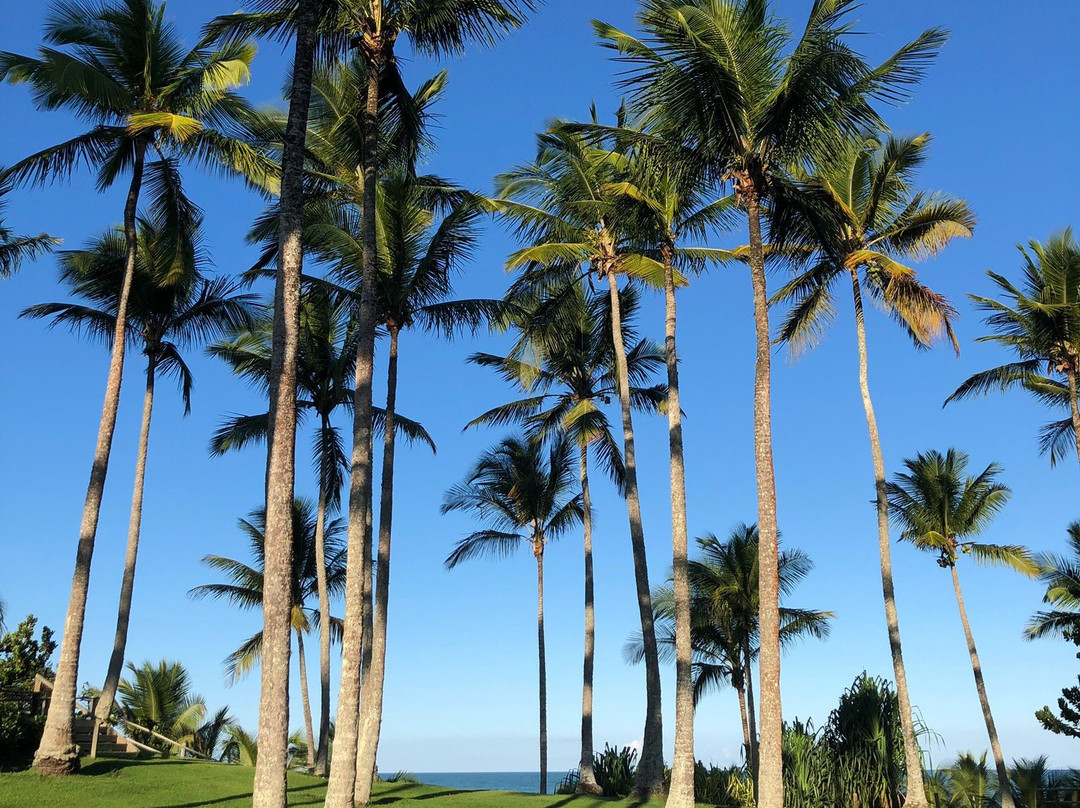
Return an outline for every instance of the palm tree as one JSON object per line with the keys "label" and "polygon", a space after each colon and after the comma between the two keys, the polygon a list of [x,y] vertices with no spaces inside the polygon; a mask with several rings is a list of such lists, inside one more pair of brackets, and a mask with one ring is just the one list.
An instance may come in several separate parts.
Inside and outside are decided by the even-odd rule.
{"label": "palm tree", "polygon": [[[321,623],[318,610],[312,610],[306,604],[318,588],[317,563],[315,549],[317,516],[310,500],[297,498],[294,502],[292,534],[294,538],[293,567],[290,577],[292,610],[290,625],[297,639],[303,708],[308,744],[308,769],[314,768],[315,742],[308,693],[304,636],[311,630],[313,619]],[[265,567],[266,509],[252,511],[248,519],[239,519],[239,527],[248,536],[254,565],[217,555],[207,555],[202,560],[205,565],[226,575],[231,583],[203,585],[194,588],[188,593],[195,598],[209,597],[223,599],[244,609],[256,609],[261,607],[265,592]],[[342,537],[344,526],[341,520],[334,520],[324,527],[323,543],[329,555],[326,573],[328,591],[338,593],[343,589],[346,565]],[[236,679],[249,672],[267,653],[262,630],[246,640],[226,659],[226,667]],[[332,629],[336,619],[330,616],[329,622]]]}
{"label": "palm tree", "polygon": [[945,454],[932,450],[905,460],[906,473],[897,473],[888,486],[890,513],[902,528],[901,539],[911,542],[919,549],[936,554],[939,566],[949,569],[972,665],[975,682],[996,766],[999,783],[1005,784],[1001,791],[1002,808],[1014,808],[1008,777],[982,674],[982,669],[969,623],[956,567],[958,553],[969,554],[980,563],[1007,566],[1033,578],[1039,572],[1038,566],[1023,546],[979,543],[972,538],[981,534],[1010,497],[1010,490],[997,480],[1002,467],[992,462],[977,476],[965,476],[969,460],[965,453],[951,447]]}
{"label": "palm tree", "polygon": [[779,338],[797,352],[816,344],[821,333],[829,324],[835,310],[833,289],[845,276],[850,282],[854,305],[860,389],[868,429],[875,479],[878,538],[883,598],[903,734],[907,783],[919,792],[923,772],[904,666],[891,563],[886,472],[877,421],[870,394],[863,294],[878,303],[911,337],[916,347],[928,347],[944,333],[957,345],[950,323],[957,313],[948,301],[920,283],[915,270],[903,263],[935,255],[955,238],[971,235],[975,219],[965,201],[914,189],[915,174],[926,159],[929,134],[905,137],[865,135],[854,138],[817,167],[809,181],[815,195],[820,218],[816,227],[806,222],[802,244],[813,257],[813,264],[776,293],[775,300],[793,299],[794,305],[783,321]]}
{"label": "palm tree", "polygon": [[245,766],[256,766],[258,757],[258,743],[257,738],[246,731],[241,726],[234,724],[227,729],[225,741],[222,750],[221,760]]}
{"label": "palm tree", "polygon": [[547,721],[543,559],[546,544],[564,534],[583,518],[580,495],[571,496],[574,475],[570,457],[572,445],[566,438],[554,439],[546,456],[541,441],[511,436],[507,438],[484,454],[464,482],[457,484],[447,492],[441,512],[462,511],[472,513],[485,524],[485,528],[472,533],[459,541],[444,563],[450,570],[462,562],[481,556],[504,557],[515,552],[525,543],[530,546],[537,563],[537,622],[539,667],[540,793],[547,794]]}
{"label": "palm tree", "polygon": [[1046,784],[1048,772],[1048,758],[1045,754],[1031,759],[1024,758],[1014,759],[1011,774],[1011,780],[1014,790],[1014,798],[1024,808],[1039,808],[1039,792]]}
{"label": "palm tree", "polygon": [[[748,215],[750,243],[747,257],[752,280],[756,344],[754,401],[755,423],[755,458],[761,535],[762,637],[760,666],[762,693],[761,788],[758,798],[761,808],[783,808],[782,721],[779,674],[779,598],[776,502],[770,411],[771,353],[763,228],[764,215],[790,190],[783,177],[786,170],[832,150],[846,134],[880,122],[871,101],[903,99],[945,37],[939,29],[928,31],[877,67],[871,67],[847,42],[854,0],[814,0],[803,34],[796,40],[771,12],[768,0],[646,0],[636,18],[646,37],[638,39],[600,22],[593,23],[600,38],[632,66],[623,81],[634,110],[661,122],[664,131],[694,150],[699,159],[714,166],[715,175],[732,178],[738,203]],[[913,806],[926,806],[917,792],[910,796]],[[701,47],[702,42],[723,42],[725,47]]]}
{"label": "palm tree", "polygon": [[[180,351],[221,335],[227,331],[250,323],[250,311],[255,302],[254,295],[238,293],[238,286],[226,279],[208,280],[202,276],[207,259],[197,240],[197,224],[190,229],[196,240],[185,245],[182,258],[186,266],[179,278],[169,235],[162,224],[140,219],[136,268],[129,293],[127,325],[130,339],[142,343],[142,352],[147,358],[146,381],[128,538],[113,649],[96,712],[97,720],[108,721],[124,662],[141,528],[145,474],[157,376],[176,376],[187,413],[194,379]],[[123,231],[117,228],[103,234],[82,250],[64,253],[61,259],[61,281],[90,305],[71,303],[40,304],[26,309],[21,316],[52,317],[52,325],[65,324],[107,343],[114,330],[125,268],[126,246]]]}
{"label": "palm tree", "polygon": [[636,790],[643,795],[663,791],[662,721],[659,664],[657,653],[638,485],[627,351],[623,332],[618,274],[641,278],[659,286],[665,273],[662,264],[636,250],[627,222],[618,217],[613,183],[620,178],[615,169],[617,144],[591,142],[578,127],[559,122],[539,137],[535,161],[498,178],[496,207],[530,245],[511,254],[506,266],[523,270],[510,296],[535,296],[538,289],[567,289],[583,276],[593,274],[608,285],[613,353],[622,424],[625,489],[639,611],[645,652],[646,686],[646,716],[640,760],[636,771]]}
{"label": "palm tree", "polygon": [[[3,224],[3,211],[7,203],[6,196],[11,191],[10,184],[2,184],[0,188],[0,278],[9,278],[19,270],[24,260],[33,260],[39,256],[50,252],[59,244],[61,240],[43,233],[36,236],[16,235]],[[0,176],[5,172],[0,168]]]}
{"label": "palm tree", "polygon": [[[162,661],[155,665],[148,661],[137,667],[130,662],[127,667],[132,679],[122,679],[119,684],[120,712],[124,719],[176,742],[182,747],[192,746],[206,713],[206,705],[202,698],[192,692],[190,678],[185,668],[179,663]],[[143,742],[160,747],[166,742],[135,729],[134,735],[142,735]],[[170,744],[165,744],[162,751],[169,752],[174,747]]]}
{"label": "palm tree", "polygon": [[1023,283],[1021,288],[997,273],[987,272],[1008,302],[969,294],[979,309],[988,313],[985,322],[995,332],[977,341],[996,343],[1011,351],[1018,360],[972,375],[945,402],[1020,386],[1048,404],[1068,406],[1070,418],[1047,425],[1042,432],[1041,446],[1054,464],[1067,450],[1071,441],[1080,460],[1080,409],[1078,405],[1077,376],[1080,371],[1080,248],[1069,227],[1050,236],[1045,245],[1032,239],[1028,250],[1018,244],[1023,260]]}
{"label": "palm tree", "polygon": [[1080,520],[1067,526],[1069,555],[1044,554],[1036,557],[1039,567],[1039,580],[1047,588],[1042,602],[1052,605],[1052,610],[1037,612],[1030,620],[1024,632],[1025,638],[1030,640],[1045,637],[1055,637],[1080,636]]}
{"label": "palm tree", "polygon": [[[602,408],[617,394],[617,376],[610,333],[609,297],[604,294],[590,295],[582,281],[522,309],[518,302],[511,320],[520,337],[506,357],[476,352],[468,361],[492,369],[528,396],[496,407],[473,420],[468,426],[520,424],[541,439],[566,434],[578,449],[583,512],[585,640],[584,645],[581,744],[578,793],[601,794],[593,768],[593,681],[595,642],[595,623],[589,452],[592,447],[609,477],[621,491],[625,480],[622,459],[608,419]],[[662,385],[643,386],[663,360],[660,351],[648,340],[638,340],[627,356],[631,403],[637,409],[656,412],[667,398]],[[619,294],[625,342],[635,343],[631,323],[638,305],[636,290],[629,286]],[[553,317],[549,308],[562,309]]]}
{"label": "palm tree", "polygon": [[192,751],[205,758],[212,759],[232,727],[237,724],[228,711],[229,707],[222,707],[199,727],[194,734],[192,741]]}
{"label": "palm tree", "polygon": [[[23,159],[5,172],[4,180],[36,184],[69,177],[82,162],[96,165],[98,189],[109,188],[124,172],[132,172],[123,217],[126,257],[104,402],[80,530],[77,556],[54,692],[34,768],[43,773],[69,773],[78,770],[78,758],[70,736],[91,561],[119,399],[125,345],[127,305],[135,269],[137,242],[136,212],[144,178],[157,207],[167,210],[177,224],[184,220],[184,204],[178,191],[175,155],[238,172],[264,185],[271,184],[266,166],[254,150],[222,132],[245,119],[249,106],[231,89],[247,81],[254,48],[241,40],[215,51],[201,45],[192,50],[184,49],[174,27],[164,19],[164,6],[149,0],[107,0],[99,5],[64,3],[57,5],[46,22],[45,41],[54,47],[42,46],[37,58],[0,52],[0,80],[30,84],[39,108],[67,109],[93,125],[89,131]],[[147,166],[147,153],[157,157]]]}

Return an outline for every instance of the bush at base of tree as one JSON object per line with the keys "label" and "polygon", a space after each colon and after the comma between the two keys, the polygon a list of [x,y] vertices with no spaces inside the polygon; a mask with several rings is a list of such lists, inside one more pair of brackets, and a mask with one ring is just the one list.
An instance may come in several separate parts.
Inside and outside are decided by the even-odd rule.
{"label": "bush at base of tree", "polygon": [[42,626],[40,640],[35,639],[37,620],[33,615],[28,615],[15,630],[0,637],[0,767],[22,768],[28,765],[40,740],[44,723],[43,717],[30,714],[31,695],[35,677],[40,674],[48,678],[54,676],[49,661],[56,647],[52,630]]}

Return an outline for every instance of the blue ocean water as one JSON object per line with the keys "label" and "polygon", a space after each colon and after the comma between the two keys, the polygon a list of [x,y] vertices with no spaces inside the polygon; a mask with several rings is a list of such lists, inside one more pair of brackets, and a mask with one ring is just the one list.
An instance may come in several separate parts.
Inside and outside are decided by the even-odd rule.
{"label": "blue ocean water", "polygon": [[[453,789],[472,790],[499,790],[539,794],[540,772],[417,772],[412,774],[424,784],[440,786]],[[552,794],[566,773],[561,771],[549,772],[547,793]]]}

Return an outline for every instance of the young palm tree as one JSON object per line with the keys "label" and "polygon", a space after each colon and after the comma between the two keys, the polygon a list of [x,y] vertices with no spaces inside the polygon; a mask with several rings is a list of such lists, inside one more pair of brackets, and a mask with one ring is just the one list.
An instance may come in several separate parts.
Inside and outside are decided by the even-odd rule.
{"label": "young palm tree", "polygon": [[854,138],[818,166],[808,182],[816,197],[818,223],[805,222],[802,246],[811,251],[812,265],[775,294],[775,300],[792,299],[794,304],[784,321],[778,337],[796,352],[813,346],[834,315],[834,287],[846,278],[850,283],[854,304],[860,390],[868,428],[875,479],[878,539],[883,597],[904,742],[906,774],[909,785],[922,783],[922,767],[903,659],[892,572],[884,454],[870,392],[863,294],[878,303],[911,337],[916,347],[928,347],[944,333],[957,345],[950,324],[956,313],[950,303],[920,282],[915,271],[904,263],[935,255],[955,238],[970,236],[976,220],[966,202],[937,193],[915,191],[914,176],[926,159],[929,134],[907,137],[864,135]]}
{"label": "young palm tree", "polygon": [[[601,794],[593,768],[593,681],[595,642],[595,622],[589,453],[591,447],[620,492],[623,488],[624,472],[621,455],[603,407],[617,394],[617,379],[610,328],[609,298],[606,294],[590,295],[582,281],[565,290],[554,290],[550,296],[522,309],[516,302],[512,322],[520,337],[507,357],[483,353],[472,354],[469,361],[492,369],[528,396],[492,409],[473,420],[468,426],[520,424],[540,439],[565,434],[578,449],[583,512],[585,641],[584,646],[581,744],[578,793]],[[666,399],[663,385],[644,386],[664,359],[659,350],[646,339],[635,343],[631,325],[638,305],[636,291],[628,286],[620,295],[624,341],[634,344],[627,357],[631,403],[638,410],[657,411]],[[552,307],[561,310],[553,317],[548,310]]]}
{"label": "young palm tree", "polygon": [[[146,729],[168,738],[184,746],[192,746],[206,713],[206,705],[202,698],[192,692],[190,678],[185,668],[179,663],[162,661],[155,665],[148,661],[138,668],[130,662],[127,667],[132,679],[123,679],[119,684],[120,712],[125,719]],[[134,735],[142,735],[145,743],[159,747],[165,742],[135,730]],[[167,743],[162,751],[171,752],[175,747]]]}
{"label": "young palm tree", "polygon": [[464,482],[456,485],[447,492],[441,512],[462,511],[473,514],[487,526],[461,539],[445,561],[448,570],[467,560],[481,556],[503,557],[515,552],[524,544],[529,544],[537,563],[537,622],[539,671],[540,793],[547,794],[547,721],[543,559],[546,544],[572,529],[582,518],[581,496],[571,495],[574,475],[571,459],[572,444],[565,438],[554,439],[546,455],[541,441],[526,438],[508,437],[483,455]]}
{"label": "young palm tree", "polygon": [[628,223],[617,216],[614,182],[618,179],[616,144],[591,142],[578,127],[559,122],[538,137],[537,155],[533,162],[498,178],[496,207],[530,245],[512,254],[506,266],[523,270],[510,296],[535,295],[537,289],[565,288],[592,273],[608,286],[613,352],[622,423],[625,489],[640,620],[645,651],[646,687],[646,715],[641,754],[636,773],[636,790],[643,795],[663,791],[662,721],[659,664],[656,645],[638,484],[627,352],[624,338],[618,275],[623,274],[659,285],[664,277],[663,265],[635,249]]}
{"label": "young palm tree", "polygon": [[[19,270],[24,260],[33,260],[39,256],[50,252],[59,244],[61,240],[43,233],[36,236],[16,235],[3,224],[3,211],[7,203],[6,196],[11,191],[10,184],[1,184],[0,189],[0,279],[12,277]],[[5,172],[0,168],[0,176]]]}
{"label": "young palm tree", "polygon": [[1052,610],[1037,612],[1030,620],[1024,634],[1026,639],[1049,637],[1080,636],[1080,521],[1069,524],[1068,539],[1069,555],[1046,554],[1037,557],[1039,568],[1039,580],[1047,588],[1042,602],[1052,605]]}
{"label": "young palm tree", "polygon": [[969,294],[978,308],[988,313],[985,322],[995,333],[982,337],[977,341],[996,343],[1011,351],[1018,360],[972,375],[945,402],[1020,386],[1049,404],[1067,406],[1071,417],[1048,425],[1043,431],[1041,445],[1053,463],[1065,454],[1071,442],[1080,460],[1080,410],[1077,378],[1080,373],[1080,248],[1070,228],[1050,236],[1045,245],[1033,240],[1029,244],[1030,252],[1018,245],[1024,263],[1022,288],[995,272],[987,273],[1009,302]]}
{"label": "young palm tree", "polygon": [[[317,562],[315,550],[315,539],[318,517],[310,501],[298,498],[294,501],[292,534],[294,538],[293,567],[291,574],[291,601],[293,605],[290,626],[297,639],[301,686],[308,754],[308,769],[314,768],[315,742],[308,693],[304,637],[311,630],[313,621],[322,623],[318,610],[306,605],[318,588]],[[265,508],[252,511],[249,518],[239,520],[239,526],[249,539],[254,563],[250,565],[227,557],[208,555],[202,559],[205,565],[226,575],[231,583],[202,585],[192,589],[188,594],[197,598],[207,597],[223,599],[244,609],[256,609],[261,607],[265,591],[265,553],[266,519]],[[342,538],[344,526],[341,520],[334,520],[324,527],[323,543],[328,555],[326,574],[327,586],[331,593],[338,593],[343,589],[346,566]],[[260,631],[246,640],[226,659],[226,666],[234,679],[243,676],[265,657],[264,633]],[[332,629],[336,619],[331,616],[327,621]]]}
{"label": "young palm tree", "polygon": [[[64,3],[57,5],[46,20],[45,41],[37,58],[0,52],[0,80],[30,84],[39,108],[68,110],[93,125],[89,131],[23,159],[5,172],[5,180],[37,184],[69,177],[81,162],[96,165],[98,189],[110,187],[122,173],[131,172],[123,219],[126,244],[125,273],[119,301],[104,403],[80,530],[77,556],[54,692],[34,768],[43,773],[71,773],[79,768],[71,731],[79,655],[91,561],[119,399],[125,344],[127,308],[137,253],[136,212],[145,174],[159,187],[151,192],[176,213],[183,210],[175,186],[175,166],[165,155],[173,154],[241,173],[264,185],[271,184],[266,166],[255,151],[222,132],[245,119],[249,106],[231,89],[247,81],[254,48],[241,40],[215,51],[201,45],[190,51],[183,47],[173,26],[164,19],[164,6],[149,0],[107,0],[100,4]],[[147,165],[147,154],[159,158]]]}
{"label": "young palm tree", "polygon": [[[851,0],[815,0],[799,40],[774,16],[767,0],[646,0],[636,18],[646,37],[640,40],[603,23],[593,23],[602,41],[633,66],[624,80],[635,110],[663,123],[663,128],[734,182],[737,201],[748,215],[750,243],[747,256],[752,280],[756,344],[754,401],[755,423],[755,458],[761,535],[762,637],[760,666],[762,690],[761,783],[758,801],[761,808],[783,808],[782,717],[780,694],[776,500],[770,412],[771,351],[763,228],[764,215],[789,188],[783,180],[785,170],[831,151],[846,134],[879,122],[871,101],[903,99],[945,37],[942,31],[930,30],[875,68],[849,45]],[[926,799],[916,791],[910,797],[913,806],[924,808]],[[724,42],[726,47],[701,47],[702,42]]]}
{"label": "young palm tree", "polygon": [[[907,473],[897,473],[888,486],[890,514],[902,528],[901,539],[911,542],[919,549],[936,554],[939,566],[949,569],[972,665],[977,690],[1000,783],[1008,784],[1008,777],[982,674],[982,670],[964,603],[956,566],[959,554],[969,554],[980,563],[1007,566],[1033,578],[1038,573],[1039,567],[1024,547],[1017,545],[1000,545],[981,543],[972,539],[984,531],[1009,498],[1010,490],[997,480],[1002,468],[993,462],[976,476],[966,476],[969,456],[951,447],[944,455],[932,450],[904,461]],[[1002,808],[1014,808],[1011,792],[1005,784],[1001,791]]]}
{"label": "young palm tree", "polygon": [[[136,268],[129,293],[127,325],[130,339],[142,343],[142,353],[147,357],[146,380],[127,545],[113,648],[96,713],[97,720],[108,721],[124,662],[142,520],[144,485],[156,381],[159,376],[176,376],[187,413],[194,379],[180,351],[216,338],[229,331],[250,324],[254,295],[240,293],[236,284],[225,279],[207,280],[201,274],[207,259],[197,240],[197,222],[190,229],[195,238],[182,249],[183,270],[177,269],[172,238],[161,223],[140,219]],[[65,253],[61,259],[61,282],[90,305],[71,303],[40,304],[26,309],[21,316],[53,317],[52,325],[64,324],[107,342],[116,327],[116,315],[125,272],[126,246],[123,230],[115,229],[102,235],[84,249]]]}

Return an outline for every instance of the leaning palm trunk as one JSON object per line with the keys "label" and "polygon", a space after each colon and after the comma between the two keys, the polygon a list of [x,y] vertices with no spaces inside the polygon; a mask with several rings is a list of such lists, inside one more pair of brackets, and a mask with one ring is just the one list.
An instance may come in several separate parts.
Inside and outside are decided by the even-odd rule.
{"label": "leaning palm trunk", "polygon": [[625,487],[644,652],[646,675],[646,715],[640,759],[637,770],[635,788],[639,795],[649,795],[663,791],[662,722],[660,672],[646,557],[646,553],[637,480],[634,440],[625,345],[622,332],[621,311],[617,281],[612,266],[606,272],[609,284],[612,328],[624,442]]}
{"label": "leaning palm trunk", "polygon": [[751,745],[748,719],[746,686],[741,671],[732,671],[731,679],[732,685],[736,691],[739,704],[741,726],[744,738],[744,746],[747,764],[750,769],[750,751]]}
{"label": "leaning palm trunk", "polygon": [[[325,521],[329,494],[327,487],[329,472],[326,464],[336,462],[331,458],[324,456],[320,460],[320,483],[315,536],[316,576],[319,607],[320,714],[318,742],[313,772],[317,776],[326,777],[328,773],[330,703],[330,659],[331,637],[330,612],[325,545]],[[330,429],[330,419],[324,414],[321,420],[321,426],[324,436]]]}
{"label": "leaning palm trunk", "polygon": [[537,582],[538,604],[537,620],[538,638],[539,706],[539,721],[540,795],[547,795],[547,774],[548,770],[547,751],[548,742],[547,735],[547,702],[545,632],[544,621],[544,597],[543,559],[544,545],[543,536],[534,541],[534,552],[537,562]]}
{"label": "leaning palm trunk", "polygon": [[300,318],[300,278],[302,267],[302,229],[304,150],[315,48],[318,3],[314,0],[300,0],[297,10],[296,37],[289,113],[283,143],[277,275],[275,291],[266,484],[266,523],[264,537],[263,636],[258,734],[260,746],[253,787],[253,808],[283,808],[287,803],[287,777],[289,721],[289,670],[291,650],[291,625],[292,515],[295,475],[296,401],[297,364]]}
{"label": "leaning palm trunk", "polygon": [[752,661],[749,640],[744,637],[743,646],[743,658],[747,708],[746,723],[748,738],[748,766],[753,784],[755,796],[757,794],[759,770],[758,738],[756,712],[756,705],[753,684]]}
{"label": "leaning palm trunk", "polygon": [[72,725],[75,703],[79,659],[93,550],[118,410],[126,343],[127,306],[134,275],[137,251],[136,213],[142,181],[146,143],[139,140],[135,146],[133,174],[124,210],[124,228],[126,244],[125,272],[116,314],[115,330],[102,413],[89,482],[82,515],[75,567],[53,692],[41,741],[34,758],[34,770],[43,774],[69,774],[79,771],[78,751],[72,741]]}
{"label": "leaning palm trunk", "polygon": [[297,628],[298,673],[300,678],[302,705],[305,728],[305,737],[307,746],[306,755],[307,768],[309,772],[313,769],[315,761],[315,742],[309,693],[306,660],[306,655],[304,649],[303,632]]}
{"label": "leaning palm trunk", "polygon": [[673,589],[675,612],[676,692],[675,742],[670,788],[667,804],[673,808],[694,808],[694,704],[691,668],[692,659],[690,598],[685,480],[676,343],[676,306],[674,276],[669,245],[665,245],[665,348],[668,384],[667,408],[668,412],[671,490],[673,567]]}
{"label": "leaning palm trunk", "polygon": [[1070,412],[1075,443],[1079,461],[1080,459],[1080,405],[1078,405],[1077,372],[1072,366],[1066,369],[1070,407]]}
{"label": "leaning palm trunk", "polygon": [[[351,463],[348,538],[348,555],[351,562],[347,568],[345,624],[342,645],[342,667],[335,738],[335,757],[341,763],[331,768],[325,804],[325,808],[349,808],[353,805],[356,773],[362,657],[368,643],[364,643],[365,601],[365,578],[370,582],[371,568],[370,537],[370,515],[372,500],[372,386],[375,327],[376,214],[377,164],[377,124],[381,62],[377,59],[369,59],[364,103],[363,212],[362,294],[358,319],[358,340],[354,387],[353,447]],[[381,10],[381,3],[374,4],[377,16]]]}
{"label": "leaning palm trunk", "polygon": [[981,665],[969,623],[955,563],[950,566],[955,595],[972,665],[975,683],[986,726],[998,777],[1001,808],[1015,808],[1012,789],[986,691]]}
{"label": "leaning palm trunk", "polygon": [[857,272],[852,270],[852,277],[859,364],[859,382],[868,428],[874,468],[879,551],[883,594],[904,747],[907,782],[905,805],[909,808],[924,808],[928,805],[923,782],[922,759],[916,736],[903,658],[892,574],[886,475],[880,438],[868,382],[868,360],[862,299]]}
{"label": "leaning palm trunk", "polygon": [[760,638],[759,642],[760,732],[757,755],[758,778],[757,803],[760,808],[783,808],[782,751],[782,721],[780,679],[778,535],[771,427],[771,344],[758,191],[749,180],[742,188],[749,218],[750,256],[756,338],[754,418],[755,465],[758,497]]}
{"label": "leaning palm trunk", "polygon": [[359,748],[357,758],[357,781],[355,789],[355,803],[362,805],[370,804],[381,727],[385,673],[393,507],[393,490],[395,451],[395,424],[398,360],[398,327],[391,325],[389,329],[389,345],[384,433],[384,450],[382,468],[378,554],[369,672],[362,683]]}
{"label": "leaning palm trunk", "polygon": [[602,795],[602,789],[597,782],[593,766],[593,692],[595,645],[595,621],[591,498],[588,473],[588,444],[583,441],[580,446],[580,476],[583,512],[585,631],[583,673],[581,736],[581,752],[579,767],[578,793]]}
{"label": "leaning palm trunk", "polygon": [[95,713],[96,721],[107,721],[111,712],[124,663],[138,551],[139,547],[149,435],[153,408],[156,365],[152,354],[147,363],[145,391],[128,535],[114,643],[104,684]]}

